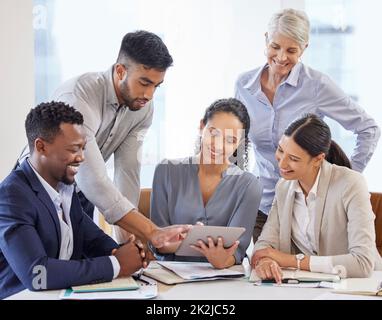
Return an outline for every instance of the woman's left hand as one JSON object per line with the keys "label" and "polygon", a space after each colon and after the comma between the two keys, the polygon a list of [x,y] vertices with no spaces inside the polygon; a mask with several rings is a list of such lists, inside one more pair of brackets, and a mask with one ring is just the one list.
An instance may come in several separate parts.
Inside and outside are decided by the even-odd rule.
{"label": "woman's left hand", "polygon": [[224,248],[223,238],[219,237],[216,246],[214,243],[212,238],[208,236],[208,245],[201,240],[198,241],[198,246],[194,245],[191,245],[192,248],[198,251],[204,255],[207,259],[215,268],[220,269],[226,268],[232,266],[235,262],[234,254],[239,244],[239,241],[235,241],[235,242],[232,246],[228,248]]}
{"label": "woman's left hand", "polygon": [[285,253],[270,247],[268,248],[261,249],[256,251],[252,257],[252,267],[256,266],[257,262],[261,259],[267,257],[277,262],[280,267],[295,267],[296,263],[295,255]]}

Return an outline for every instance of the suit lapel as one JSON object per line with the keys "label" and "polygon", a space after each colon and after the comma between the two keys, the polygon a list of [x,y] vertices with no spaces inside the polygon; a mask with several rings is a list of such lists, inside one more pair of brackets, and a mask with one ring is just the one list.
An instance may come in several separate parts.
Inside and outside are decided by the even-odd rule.
{"label": "suit lapel", "polygon": [[[26,177],[30,183],[32,190],[37,193],[35,194],[47,209],[54,223],[59,245],[61,242],[61,229],[59,221],[57,212],[51,199],[46,191],[38,179],[33,170],[30,166],[27,160],[24,160],[20,166]],[[58,250],[59,252],[59,247]]]}
{"label": "suit lapel", "polygon": [[292,183],[288,183],[288,188],[285,192],[285,196],[281,195],[280,199],[285,199],[285,203],[280,203],[278,204],[281,208],[282,215],[279,217],[280,221],[280,250],[283,252],[291,252],[291,226],[293,210],[294,203],[295,197],[295,192]]}
{"label": "suit lapel", "polygon": [[321,167],[320,179],[318,184],[317,191],[315,211],[316,211],[315,218],[315,228],[314,226],[315,234],[315,239],[317,247],[317,252],[320,256],[320,238],[322,219],[324,212],[327,195],[331,178],[332,169],[332,165],[328,162],[324,161]]}

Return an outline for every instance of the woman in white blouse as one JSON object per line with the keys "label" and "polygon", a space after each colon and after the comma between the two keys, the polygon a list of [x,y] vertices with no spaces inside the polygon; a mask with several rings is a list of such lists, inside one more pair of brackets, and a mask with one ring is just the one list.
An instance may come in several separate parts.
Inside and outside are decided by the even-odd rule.
{"label": "woman in white blouse", "polygon": [[374,269],[382,270],[382,261],[375,244],[374,214],[371,207],[370,197],[365,179],[361,174],[350,169],[350,163],[343,151],[331,138],[330,129],[324,121],[315,115],[307,114],[289,125],[280,140],[276,153],[281,178],[276,187],[276,195],[267,221],[254,249],[252,264],[261,279],[274,279],[280,284],[282,275],[281,267],[293,267],[314,272],[337,273],[342,277],[368,277]]}

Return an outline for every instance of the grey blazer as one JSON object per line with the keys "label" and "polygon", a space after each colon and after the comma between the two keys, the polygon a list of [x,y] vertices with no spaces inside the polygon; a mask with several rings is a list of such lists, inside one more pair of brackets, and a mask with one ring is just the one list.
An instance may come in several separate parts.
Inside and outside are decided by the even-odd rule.
{"label": "grey blazer", "polygon": [[[363,176],[358,172],[324,161],[321,168],[321,174],[318,186],[316,204],[315,234],[318,251],[317,256],[332,256],[333,267],[345,268],[347,277],[368,277],[373,270],[382,270],[382,260],[376,248],[375,239],[374,214],[371,207],[370,196],[366,182]],[[276,193],[268,219],[259,238],[254,247],[254,251],[268,247],[272,247],[286,253],[296,253],[296,248],[291,239],[291,225],[295,195],[291,181],[280,179],[276,187]]]}

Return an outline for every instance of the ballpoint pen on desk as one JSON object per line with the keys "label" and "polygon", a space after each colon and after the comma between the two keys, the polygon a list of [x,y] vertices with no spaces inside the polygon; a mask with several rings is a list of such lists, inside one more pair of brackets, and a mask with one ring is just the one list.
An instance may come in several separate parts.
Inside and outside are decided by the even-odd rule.
{"label": "ballpoint pen on desk", "polygon": [[148,281],[142,278],[143,270],[143,268],[141,268],[138,272],[138,273],[132,275],[132,277],[135,281],[136,280],[140,281],[148,285],[152,284]]}

